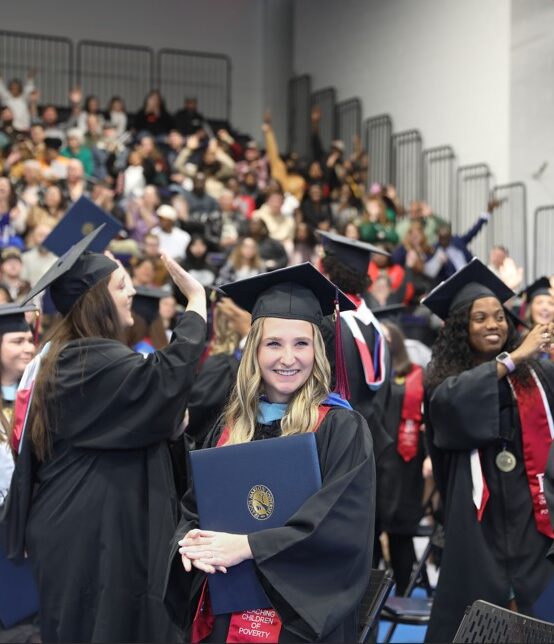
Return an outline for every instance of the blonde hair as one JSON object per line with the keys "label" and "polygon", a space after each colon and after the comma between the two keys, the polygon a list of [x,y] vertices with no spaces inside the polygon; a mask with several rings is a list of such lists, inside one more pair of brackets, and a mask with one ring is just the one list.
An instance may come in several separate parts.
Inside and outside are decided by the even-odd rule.
{"label": "blonde hair", "polygon": [[214,310],[213,327],[214,334],[210,355],[225,354],[233,354],[238,348],[240,341],[240,335],[232,326],[229,317],[216,305]]}
{"label": "blonde hair", "polygon": [[[263,390],[263,383],[257,357],[258,348],[262,339],[264,318],[258,318],[253,324],[248,336],[237,374],[237,380],[225,412],[225,424],[230,430],[228,445],[249,442],[253,439],[257,418],[259,398]],[[331,376],[329,363],[326,356],[324,342],[319,328],[311,322],[314,344],[314,363],[312,372],[303,386],[298,389],[290,401],[281,422],[282,436],[309,432],[314,430],[318,420],[318,409],[329,393]]]}

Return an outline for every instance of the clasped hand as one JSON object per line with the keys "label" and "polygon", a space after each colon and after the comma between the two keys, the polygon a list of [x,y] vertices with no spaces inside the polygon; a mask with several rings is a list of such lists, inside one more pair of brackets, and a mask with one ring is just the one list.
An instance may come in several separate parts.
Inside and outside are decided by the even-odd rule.
{"label": "clasped hand", "polygon": [[186,571],[190,572],[193,566],[209,575],[217,572],[227,573],[227,568],[238,564],[247,559],[252,559],[252,554],[247,535],[241,535],[221,532],[193,529],[186,534],[178,543],[183,565]]}

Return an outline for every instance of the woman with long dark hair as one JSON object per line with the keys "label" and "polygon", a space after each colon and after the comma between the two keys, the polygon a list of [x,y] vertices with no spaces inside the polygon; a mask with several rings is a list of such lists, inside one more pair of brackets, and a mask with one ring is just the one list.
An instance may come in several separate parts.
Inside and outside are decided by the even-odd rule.
{"label": "woman with long dark hair", "polygon": [[416,557],[412,540],[423,514],[423,503],[424,481],[422,469],[425,455],[422,408],[424,390],[422,368],[410,360],[404,343],[405,337],[400,328],[388,320],[381,324],[390,352],[392,363],[390,393],[385,410],[385,426],[394,443],[394,449],[387,451],[382,472],[381,486],[386,490],[387,503],[383,505],[380,528],[388,534],[390,558],[396,584],[397,596],[405,593]]}
{"label": "woman with long dark hair", "polygon": [[548,451],[554,435],[552,412],[554,408],[554,368],[551,362],[535,360],[539,353],[551,345],[554,324],[537,324],[521,342],[502,304],[515,294],[478,260],[473,261],[430,293],[423,303],[445,321],[433,348],[426,376],[426,428],[434,475],[443,501],[446,536],[440,575],[427,636],[427,641],[451,641],[468,605],[478,598],[528,614],[533,614],[533,606],[554,575],[554,568],[545,558],[554,535],[546,507],[542,484]]}
{"label": "woman with long dark hair", "polygon": [[162,256],[169,273],[188,299],[188,305],[169,346],[144,358],[121,343],[123,330],[133,323],[131,306],[135,290],[125,270],[106,256],[85,251],[101,229],[96,230],[68,251],[36,285],[29,298],[49,286],[52,300],[63,317],[43,348],[25,425],[15,424],[11,439],[19,455],[7,503],[8,556],[19,557],[28,552],[39,588],[42,641],[106,642],[177,641],[180,635],[168,619],[161,597],[167,545],[176,527],[177,505],[168,440],[178,436],[197,362],[204,346],[206,309],[204,289],[172,260]]}

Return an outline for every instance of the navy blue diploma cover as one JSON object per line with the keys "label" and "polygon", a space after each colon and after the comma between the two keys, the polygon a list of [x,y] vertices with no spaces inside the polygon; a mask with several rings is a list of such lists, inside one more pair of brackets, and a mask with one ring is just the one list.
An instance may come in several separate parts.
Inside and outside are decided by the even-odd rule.
{"label": "navy blue diploma cover", "polygon": [[103,230],[91,244],[88,250],[93,252],[102,253],[111,241],[124,226],[112,216],[99,207],[89,199],[83,196],[71,207],[43,243],[44,247],[60,257],[73,245],[102,224],[107,224]]}
{"label": "navy blue diploma cover", "polygon": [[[283,526],[308,499],[321,488],[321,474],[317,451],[315,434],[307,433],[293,436],[261,440],[242,444],[192,451],[190,457],[200,525],[201,529],[246,534]],[[247,560],[223,573],[207,575],[213,614],[231,613],[249,609],[265,608],[271,605],[257,577],[254,562]]]}

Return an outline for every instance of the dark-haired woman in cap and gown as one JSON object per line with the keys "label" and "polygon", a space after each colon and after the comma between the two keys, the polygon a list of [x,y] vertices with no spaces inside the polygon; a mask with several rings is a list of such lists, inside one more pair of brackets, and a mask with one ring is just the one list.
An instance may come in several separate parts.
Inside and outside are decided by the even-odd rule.
{"label": "dark-haired woman in cap and gown", "polygon": [[[365,420],[338,395],[330,393],[330,370],[320,329],[322,318],[333,311],[336,298],[341,307],[353,307],[345,296],[310,264],[302,264],[221,287],[241,307],[252,312],[252,322],[237,375],[236,385],[224,415],[207,439],[206,446],[233,445],[315,431],[322,485],[282,527],[265,529],[247,535],[200,530],[193,487],[183,500],[183,519],[175,536],[170,562],[166,600],[176,620],[186,627],[187,641],[281,641],[356,641],[357,611],[370,575],[375,507],[375,475],[372,442]],[[206,575],[224,575],[226,569],[250,559],[271,605],[258,615],[247,609],[238,613],[211,615],[211,603],[205,592]]]}
{"label": "dark-haired woman in cap and gown", "polygon": [[40,363],[30,401],[22,415],[16,406],[16,420],[27,415],[26,422],[14,424],[11,440],[19,455],[2,522],[7,531],[8,556],[20,559],[26,551],[31,561],[39,590],[42,641],[49,642],[125,642],[180,641],[181,635],[169,619],[162,600],[163,581],[168,544],[177,524],[178,510],[168,442],[179,429],[206,334],[205,290],[170,259],[163,258],[169,273],[188,299],[188,307],[168,347],[144,357],[122,344],[123,330],[133,323],[131,305],[135,291],[125,270],[106,256],[86,251],[100,228],[72,247],[40,280],[28,297],[33,297],[49,286],[53,301],[63,317],[39,355]]}
{"label": "dark-haired woman in cap and gown", "polygon": [[554,567],[545,558],[554,537],[544,494],[544,479],[547,455],[554,435],[552,412],[554,408],[554,367],[550,361],[535,360],[539,353],[551,347],[553,324],[536,324],[521,342],[503,305],[514,293],[478,260],[474,260],[430,293],[423,303],[445,321],[435,345],[426,376],[426,427],[434,474],[444,504],[445,522],[445,548],[427,636],[428,641],[451,641],[468,605],[479,598],[532,616],[534,605],[554,577]]}

